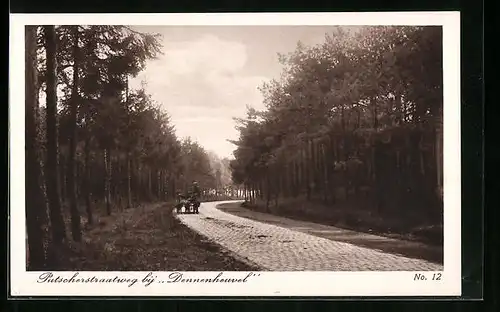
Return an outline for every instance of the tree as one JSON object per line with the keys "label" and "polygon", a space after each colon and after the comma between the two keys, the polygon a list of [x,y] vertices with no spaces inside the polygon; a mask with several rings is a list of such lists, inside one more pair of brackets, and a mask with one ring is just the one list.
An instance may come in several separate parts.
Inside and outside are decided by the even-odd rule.
{"label": "tree", "polygon": [[[85,158],[89,160],[92,141],[90,137],[95,136],[96,142],[103,151],[102,155],[104,162],[104,188],[107,211],[111,215],[111,210],[114,185],[113,186],[114,159],[121,156],[124,138],[117,134],[127,121],[126,104],[127,99],[123,100],[123,93],[128,93],[127,82],[129,76],[135,76],[145,65],[145,60],[156,57],[160,50],[156,35],[138,33],[125,26],[59,26],[58,31],[60,46],[58,57],[58,61],[64,69],[59,73],[59,82],[66,97],[62,103],[67,113],[67,121],[64,127],[70,135],[66,137],[68,144],[68,173],[75,172],[78,163],[74,155],[79,143],[83,141]],[[82,189],[86,196],[87,216],[90,224],[92,219],[91,196],[91,187],[83,185]],[[77,227],[79,216],[76,207],[76,197],[71,195],[70,202],[74,229],[78,232]],[[74,178],[69,178],[67,189],[77,188],[75,192],[79,192],[78,184],[73,183]],[[86,180],[90,179],[90,170],[88,161],[84,161]],[[115,118],[119,111],[121,118]]]}
{"label": "tree", "polygon": [[69,172],[68,179],[69,196],[70,202],[71,224],[72,236],[73,240],[77,242],[81,241],[80,214],[77,205],[76,165],[75,159],[76,155],[77,133],[77,114],[80,97],[79,96],[79,68],[80,64],[79,33],[79,26],[72,26],[73,54],[73,77],[71,99],[69,130],[70,135],[69,142],[68,171]]}
{"label": "tree", "polygon": [[66,236],[66,231],[62,215],[59,183],[58,150],[57,117],[57,93],[56,91],[57,85],[56,38],[54,26],[44,26],[46,61],[46,111],[46,120],[47,160],[45,173],[50,216],[53,241],[57,244],[62,242]]}
{"label": "tree", "polygon": [[26,213],[28,242],[29,268],[32,270],[41,270],[45,267],[44,233],[42,225],[46,211],[45,200],[42,187],[40,161],[38,154],[38,139],[36,113],[38,106],[38,95],[36,45],[36,26],[25,26],[25,62],[26,66],[25,75],[25,97],[26,131],[26,146],[25,150],[26,154]]}

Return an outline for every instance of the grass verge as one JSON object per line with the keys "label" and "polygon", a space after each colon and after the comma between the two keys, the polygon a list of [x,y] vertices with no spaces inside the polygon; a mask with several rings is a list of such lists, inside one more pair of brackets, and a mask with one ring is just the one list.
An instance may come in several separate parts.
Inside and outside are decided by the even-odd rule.
{"label": "grass verge", "polygon": [[391,217],[379,215],[361,205],[357,205],[352,203],[339,203],[333,206],[327,206],[321,203],[308,201],[302,198],[295,199],[282,199],[278,205],[271,204],[267,210],[264,202],[258,201],[253,203],[247,202],[243,203],[242,207],[258,212],[267,213],[292,219],[333,226],[350,230],[383,236],[392,238],[419,242],[434,246],[443,246],[443,228],[442,224],[430,224],[419,219],[418,216]]}
{"label": "grass verge", "polygon": [[100,217],[94,226],[84,231],[82,242],[76,243],[71,241],[53,250],[58,261],[57,267],[49,268],[54,271],[171,271],[250,271],[258,269],[234,258],[218,246],[186,227],[172,215],[172,204],[160,203],[143,205],[132,209],[127,209],[118,214],[107,217]]}

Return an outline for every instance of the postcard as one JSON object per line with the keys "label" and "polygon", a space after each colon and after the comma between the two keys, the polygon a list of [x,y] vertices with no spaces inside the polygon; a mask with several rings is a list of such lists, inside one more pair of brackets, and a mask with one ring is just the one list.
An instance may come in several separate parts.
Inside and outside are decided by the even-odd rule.
{"label": "postcard", "polygon": [[9,90],[10,134],[9,282],[11,296],[146,296],[150,297],[201,296],[301,296],[456,296],[461,294],[460,29],[460,12],[352,12],[342,13],[81,14],[10,14]]}

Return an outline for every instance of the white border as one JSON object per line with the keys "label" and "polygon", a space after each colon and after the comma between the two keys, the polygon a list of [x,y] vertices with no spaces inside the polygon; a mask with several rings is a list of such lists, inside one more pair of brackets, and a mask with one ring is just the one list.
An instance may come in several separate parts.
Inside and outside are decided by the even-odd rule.
{"label": "white border", "polygon": [[[365,13],[285,13],[245,14],[222,13],[210,14],[10,14],[10,20],[9,115],[10,125],[10,197],[11,203],[10,214],[10,279],[12,296],[34,296],[38,295],[77,296],[129,295],[138,296],[430,296],[461,295],[461,212],[460,107],[460,12],[393,12]],[[39,273],[25,271],[25,221],[24,206],[25,200],[24,123],[24,25],[99,24],[135,25],[443,25],[444,67],[444,160],[444,268],[441,281],[413,281],[416,272],[260,272],[260,276],[250,279],[248,283],[232,284],[152,284],[148,287],[139,286],[128,288],[124,285],[82,284],[40,284],[36,282]],[[145,272],[81,272],[80,275],[114,276],[118,274],[143,278]],[[199,278],[215,276],[218,272],[190,272]],[[241,272],[226,272],[223,274],[242,276]],[[170,272],[155,272],[156,275],[166,275]],[[73,272],[60,272],[69,277]]]}

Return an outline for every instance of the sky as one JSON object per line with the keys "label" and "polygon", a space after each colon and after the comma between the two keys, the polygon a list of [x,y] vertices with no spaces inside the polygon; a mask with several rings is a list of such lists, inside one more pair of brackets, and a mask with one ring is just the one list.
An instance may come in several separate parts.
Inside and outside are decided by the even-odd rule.
{"label": "sky", "polygon": [[131,81],[131,88],[138,88],[142,81],[146,82],[145,89],[170,115],[179,138],[190,137],[198,142],[207,150],[212,151],[221,157],[231,157],[235,146],[226,139],[236,140],[239,136],[232,118],[245,116],[247,104],[258,109],[263,108],[262,96],[258,88],[264,82],[280,76],[282,68],[278,61],[277,53],[286,53],[294,51],[299,40],[308,46],[324,42],[325,33],[332,32],[333,27],[313,26],[134,26],[137,31],[162,34],[162,55],[154,60],[148,61],[146,69]]}

